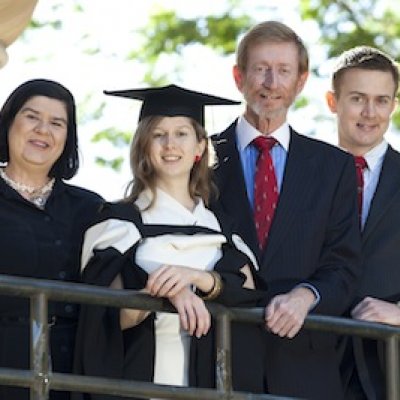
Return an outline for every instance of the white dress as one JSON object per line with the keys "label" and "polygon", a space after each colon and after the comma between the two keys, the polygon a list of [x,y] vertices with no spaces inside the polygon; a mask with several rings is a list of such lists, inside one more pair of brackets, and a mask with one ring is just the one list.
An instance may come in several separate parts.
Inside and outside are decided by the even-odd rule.
{"label": "white dress", "polygon": [[[153,271],[163,264],[171,264],[207,270],[211,270],[222,255],[221,246],[227,239],[222,235],[207,235],[197,234],[192,236],[186,235],[165,235],[152,238],[146,238],[139,246],[136,253],[136,264],[149,273]],[[184,386],[188,386],[188,367],[190,347],[190,336],[180,328],[179,316],[175,314],[157,312],[155,323],[155,366],[154,383]],[[142,219],[145,224],[187,225],[195,225],[213,229],[217,231],[221,231],[219,223],[213,213],[206,208],[200,198],[192,212],[162,190],[158,189],[155,205],[148,210],[141,212]],[[136,202],[137,206],[142,209],[150,202],[151,192],[145,191]]]}

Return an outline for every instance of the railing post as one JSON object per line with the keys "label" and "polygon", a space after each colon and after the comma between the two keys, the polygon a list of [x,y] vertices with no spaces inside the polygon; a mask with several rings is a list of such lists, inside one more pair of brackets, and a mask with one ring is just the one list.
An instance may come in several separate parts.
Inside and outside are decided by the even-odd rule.
{"label": "railing post", "polygon": [[217,319],[216,330],[217,335],[216,340],[216,349],[217,353],[216,366],[216,384],[217,390],[221,391],[225,394],[227,399],[232,390],[231,352],[231,320],[228,309],[221,307],[216,318]]}
{"label": "railing post", "polygon": [[386,378],[387,400],[400,400],[400,381],[399,352],[399,342],[398,337],[393,335],[386,339]]}
{"label": "railing post", "polygon": [[47,297],[44,293],[39,293],[31,296],[30,306],[31,328],[31,370],[33,370],[34,376],[34,384],[30,391],[30,400],[48,400],[49,384],[49,339],[48,316],[48,310]]}

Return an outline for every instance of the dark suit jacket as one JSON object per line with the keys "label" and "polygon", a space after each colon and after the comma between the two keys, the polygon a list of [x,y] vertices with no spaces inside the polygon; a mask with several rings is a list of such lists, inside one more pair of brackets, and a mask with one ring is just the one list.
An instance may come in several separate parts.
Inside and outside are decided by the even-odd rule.
{"label": "dark suit jacket", "polygon": [[[400,154],[389,146],[384,158],[379,180],[362,234],[362,265],[363,273],[357,293],[357,302],[368,296],[395,302],[400,301],[400,254],[399,250],[400,242]],[[381,368],[383,364],[383,346],[371,340],[362,340],[354,337],[353,344],[354,356],[361,383],[368,399],[385,399],[385,382],[383,372]]]}
{"label": "dark suit jacket", "polygon": [[[239,154],[237,148],[234,122],[226,131],[213,137],[218,163],[215,169],[215,174],[220,193],[218,204],[229,214],[236,218],[239,233],[257,255],[260,262],[258,287],[266,290],[266,304],[273,295],[287,292],[300,283],[310,283],[319,291],[321,298],[313,312],[331,315],[341,315],[352,302],[359,271],[360,238],[358,224],[356,194],[356,181],[354,163],[350,155],[328,144],[302,136],[292,130],[282,186],[267,246],[263,254],[259,251],[251,207],[248,200]],[[271,334],[266,334],[266,376],[268,391],[272,393],[318,400],[340,399],[342,395],[337,358],[334,348],[334,338],[327,334],[304,330],[293,339],[283,339]]]}

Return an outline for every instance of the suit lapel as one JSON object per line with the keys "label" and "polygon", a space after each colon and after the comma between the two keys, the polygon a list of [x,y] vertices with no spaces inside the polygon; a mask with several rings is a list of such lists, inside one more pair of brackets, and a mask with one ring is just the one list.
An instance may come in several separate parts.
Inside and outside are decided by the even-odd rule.
{"label": "suit lapel", "polygon": [[394,201],[398,202],[400,200],[396,200],[400,195],[400,155],[389,146],[384,158],[382,166],[382,169],[378,183],[371,205],[363,232],[363,242],[365,243],[369,236],[373,231],[375,227],[383,217]]}
{"label": "suit lapel", "polygon": [[291,132],[290,146],[286,162],[284,176],[283,180],[277,208],[272,225],[268,242],[262,262],[266,266],[283,242],[286,234],[290,229],[294,219],[298,212],[301,212],[302,204],[302,199],[306,198],[305,194],[309,191],[309,186],[316,171],[314,154],[310,150],[308,146],[304,146],[304,138],[292,130]]}
{"label": "suit lapel", "polygon": [[248,200],[243,172],[240,159],[239,153],[237,149],[235,128],[236,130],[236,121],[227,130],[218,135],[213,138],[213,143],[217,154],[218,162],[215,168],[220,194],[220,198],[224,211],[233,217],[240,228],[240,232],[244,239],[255,254],[259,257],[259,252],[256,232],[253,217],[252,209]]}

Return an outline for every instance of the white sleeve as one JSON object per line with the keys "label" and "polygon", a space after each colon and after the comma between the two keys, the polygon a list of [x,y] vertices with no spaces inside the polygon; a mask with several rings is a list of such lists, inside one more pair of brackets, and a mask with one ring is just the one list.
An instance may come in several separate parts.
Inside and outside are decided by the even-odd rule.
{"label": "white sleeve", "polygon": [[90,227],[85,233],[81,258],[81,271],[83,271],[92,256],[95,249],[102,250],[112,246],[122,254],[124,253],[138,241],[141,239],[141,235],[135,224],[133,222],[117,219],[108,219]]}

